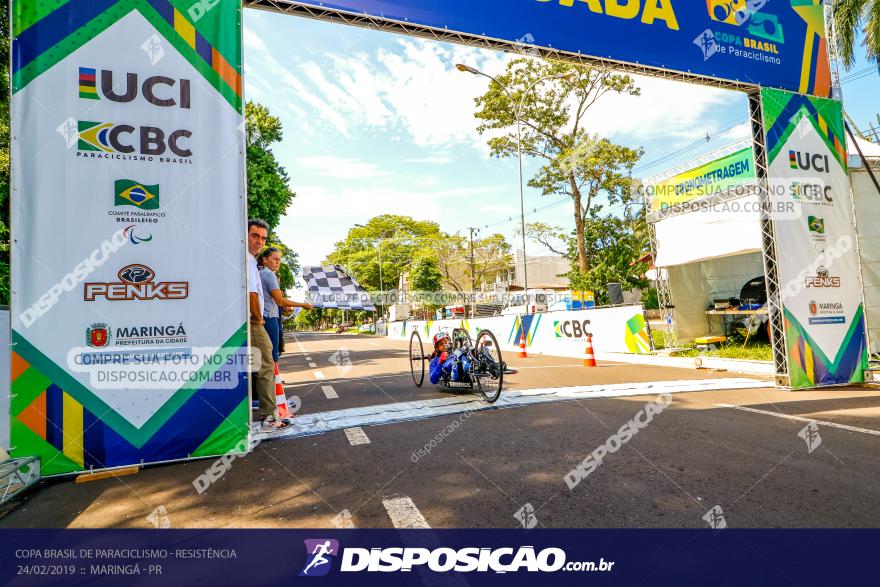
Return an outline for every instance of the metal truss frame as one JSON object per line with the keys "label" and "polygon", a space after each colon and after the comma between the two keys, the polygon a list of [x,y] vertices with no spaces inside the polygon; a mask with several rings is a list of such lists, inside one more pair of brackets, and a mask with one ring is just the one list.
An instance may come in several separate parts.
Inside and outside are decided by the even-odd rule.
{"label": "metal truss frame", "polygon": [[750,120],[752,132],[757,187],[761,211],[760,221],[763,247],[763,260],[767,291],[771,343],[773,351],[777,385],[788,387],[790,382],[786,344],[786,337],[782,301],[782,285],[779,279],[777,244],[774,222],[771,215],[772,205],[769,190],[769,164],[766,148],[763,110],[760,91],[753,91],[748,94]]}
{"label": "metal truss frame", "polygon": [[[787,385],[789,380],[777,263],[775,229],[769,210],[768,169],[760,94],[760,88],[753,83],[718,79],[689,72],[678,72],[636,63],[621,62],[610,58],[596,57],[523,43],[452,31],[444,28],[433,27],[287,0],[242,0],[243,7],[268,11],[415,37],[555,60],[563,60],[597,68],[743,92],[749,95],[749,109],[756,163],[757,190],[762,209],[761,223],[763,239],[763,257],[768,286],[768,302],[770,309],[771,336],[778,384]],[[663,283],[658,278],[658,296],[664,317],[672,314],[671,301],[667,282]],[[652,244],[656,245],[652,228]]]}
{"label": "metal truss frame", "polygon": [[564,60],[602,69],[608,69],[626,73],[649,76],[744,92],[754,91],[756,87],[753,83],[718,79],[687,72],[677,72],[640,64],[628,63],[607,58],[595,57],[522,43],[451,31],[447,29],[432,27],[306,4],[292,0],[241,0],[244,7],[303,17],[439,41],[557,60]]}
{"label": "metal truss frame", "polygon": [[[669,286],[668,271],[666,268],[659,268],[655,266],[656,284],[658,302],[661,318],[664,323],[664,328],[662,332],[662,336],[665,349],[672,349],[678,347],[677,331],[674,327],[674,308],[671,298],[671,290]],[[655,226],[654,222],[648,222],[648,230],[653,257],[656,261],[657,250],[658,250],[656,237]]]}
{"label": "metal truss frame", "polygon": [[0,504],[6,503],[26,489],[39,481],[41,477],[40,459],[36,456],[17,459],[12,459],[0,463]]}

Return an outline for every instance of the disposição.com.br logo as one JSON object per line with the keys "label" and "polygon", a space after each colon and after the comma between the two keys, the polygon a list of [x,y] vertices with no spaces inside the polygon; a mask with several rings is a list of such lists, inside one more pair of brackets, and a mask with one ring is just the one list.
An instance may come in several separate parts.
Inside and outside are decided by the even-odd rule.
{"label": "disposi\u00e7\u00e3o.com.br logo", "polygon": [[610,572],[615,563],[602,558],[598,561],[568,561],[564,549],[551,547],[537,551],[533,546],[489,548],[485,547],[466,547],[462,548],[440,547],[431,549],[416,547],[346,548],[341,551],[337,539],[305,539],[306,562],[299,576],[312,577],[327,575],[333,567],[336,558],[340,558],[339,572],[377,572],[381,573],[410,572],[419,567],[435,573],[464,572],[516,573],[520,571],[553,573],[559,571],[600,572]]}

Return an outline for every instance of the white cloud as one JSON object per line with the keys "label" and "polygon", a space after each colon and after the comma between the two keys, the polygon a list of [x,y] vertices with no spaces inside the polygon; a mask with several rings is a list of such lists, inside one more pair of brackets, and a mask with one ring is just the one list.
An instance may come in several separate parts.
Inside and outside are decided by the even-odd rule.
{"label": "white cloud", "polygon": [[740,107],[743,119],[747,116],[746,98],[743,94],[704,86],[643,76],[634,76],[637,85],[641,90],[641,96],[607,94],[592,107],[585,118],[590,132],[613,138],[628,144],[638,144],[654,140],[668,141],[673,148],[719,129],[720,121],[729,120],[730,109]]}
{"label": "white cloud", "polygon": [[340,179],[356,179],[375,178],[389,176],[388,172],[382,169],[377,165],[354,158],[344,158],[329,156],[311,156],[297,159],[297,167],[307,167],[312,172],[318,175]]}

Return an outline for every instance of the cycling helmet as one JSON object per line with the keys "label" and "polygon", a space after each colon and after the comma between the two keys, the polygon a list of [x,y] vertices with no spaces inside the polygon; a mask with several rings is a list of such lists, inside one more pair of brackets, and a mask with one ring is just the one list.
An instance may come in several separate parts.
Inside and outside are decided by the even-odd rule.
{"label": "cycling helmet", "polygon": [[444,332],[438,332],[433,338],[433,342],[435,349],[439,344],[443,340],[449,341],[449,335]]}

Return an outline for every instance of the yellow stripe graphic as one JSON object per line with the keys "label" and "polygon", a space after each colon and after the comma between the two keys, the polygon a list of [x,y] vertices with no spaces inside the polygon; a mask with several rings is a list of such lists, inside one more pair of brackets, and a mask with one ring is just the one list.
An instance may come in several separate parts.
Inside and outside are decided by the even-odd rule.
{"label": "yellow stripe graphic", "polygon": [[815,383],[814,361],[813,356],[813,352],[811,346],[805,342],[804,346],[805,352],[805,371],[810,383]]}
{"label": "yellow stripe graphic", "polygon": [[66,393],[63,393],[63,425],[62,438],[63,454],[81,466],[84,464],[83,432],[83,406]]}
{"label": "yellow stripe graphic", "polygon": [[196,44],[195,37],[195,29],[193,25],[187,21],[183,15],[179,11],[175,9],[174,14],[174,27],[176,32],[194,49]]}
{"label": "yellow stripe graphic", "polygon": [[809,88],[810,75],[814,37],[814,32],[808,28],[807,32],[804,47],[803,62],[799,89],[800,93],[807,93]]}

